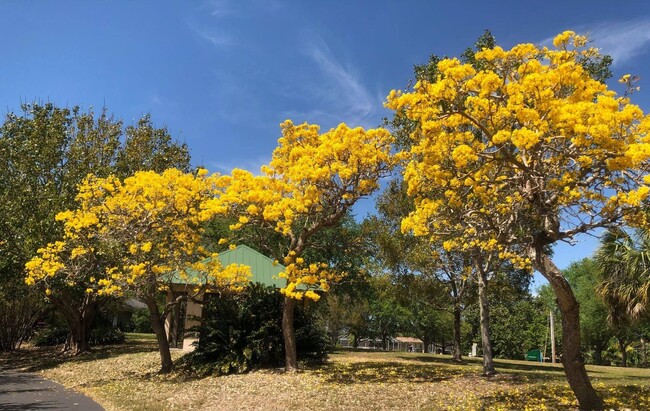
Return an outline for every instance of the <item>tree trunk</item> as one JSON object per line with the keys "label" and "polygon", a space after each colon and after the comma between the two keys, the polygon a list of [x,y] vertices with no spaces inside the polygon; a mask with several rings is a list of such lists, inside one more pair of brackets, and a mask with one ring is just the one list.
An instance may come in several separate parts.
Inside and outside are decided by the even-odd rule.
{"label": "tree trunk", "polygon": [[603,363],[602,353],[603,349],[599,346],[601,345],[596,345],[594,348],[593,360],[595,365],[602,365]]}
{"label": "tree trunk", "polygon": [[353,348],[358,348],[359,344],[359,338],[356,334],[352,334],[353,338]]}
{"label": "tree trunk", "polygon": [[297,354],[294,325],[294,313],[295,301],[293,298],[285,297],[283,303],[282,329],[285,348],[285,370],[288,372],[296,372],[298,369]]}
{"label": "tree trunk", "polygon": [[478,289],[480,313],[480,322],[483,358],[483,376],[491,376],[497,374],[497,372],[494,367],[493,358],[493,352],[490,338],[489,323],[489,306],[487,296],[487,277],[485,272],[481,269],[478,276]]}
{"label": "tree trunk", "polygon": [[[167,333],[168,343],[170,347],[179,348],[179,330],[181,311],[181,307],[179,302],[172,308],[167,320],[168,328]],[[176,300],[180,294],[170,291],[171,295],[172,301]]]}
{"label": "tree trunk", "polygon": [[70,306],[61,306],[66,302],[52,299],[55,305],[63,315],[67,323],[70,332],[64,346],[64,351],[74,356],[82,354],[90,351],[90,346],[89,341],[93,323],[98,309],[98,303],[93,300],[88,300],[88,296],[87,298],[78,309]]}
{"label": "tree trunk", "polygon": [[619,349],[621,352],[621,366],[623,367],[627,367],[627,357],[626,348],[628,344],[625,338],[618,337],[617,339],[619,344]]}
{"label": "tree trunk", "polygon": [[150,314],[150,318],[153,330],[156,335],[158,344],[161,361],[161,368],[159,372],[161,374],[165,374],[171,372],[173,368],[173,362],[171,356],[169,343],[165,329],[164,321],[163,320],[157,304],[155,300],[155,294],[153,293],[147,296],[146,301]]}
{"label": "tree trunk", "polygon": [[458,362],[462,362],[461,339],[461,307],[459,303],[455,301],[454,306],[454,311],[453,313],[454,317],[453,348],[452,352],[453,360]]}
{"label": "tree trunk", "polygon": [[79,319],[72,322],[68,322],[68,326],[70,330],[64,349],[64,351],[74,356],[82,354],[90,351],[89,341],[89,337],[86,326]]}
{"label": "tree trunk", "polygon": [[428,349],[430,341],[427,337],[423,337],[422,339],[423,343],[423,347],[422,352],[425,353],[429,353],[429,349]]}
{"label": "tree trunk", "polygon": [[562,328],[563,356],[562,360],[567,380],[577,399],[581,410],[603,410],[602,400],[597,394],[591,384],[585,368],[583,356],[580,349],[580,331],[579,304],[576,299],[569,284],[564,277],[561,272],[548,256],[543,252],[543,245],[529,248],[529,256],[535,267],[550,283],[555,293],[562,316]]}

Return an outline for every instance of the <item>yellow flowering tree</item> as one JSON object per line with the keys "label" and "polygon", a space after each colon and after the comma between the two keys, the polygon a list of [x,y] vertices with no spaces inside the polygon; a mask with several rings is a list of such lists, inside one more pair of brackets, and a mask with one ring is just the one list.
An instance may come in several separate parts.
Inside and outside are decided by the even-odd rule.
{"label": "yellow flowering tree", "polygon": [[238,221],[229,228],[235,231],[247,226],[270,229],[281,235],[282,247],[281,259],[286,268],[279,276],[286,279],[286,286],[280,290],[284,294],[283,319],[282,323],[286,355],[286,370],[297,370],[297,361],[293,320],[295,301],[305,299],[317,300],[321,297],[316,291],[328,291],[332,282],[337,280],[342,273],[331,270],[326,263],[317,261],[307,262],[303,254],[309,246],[311,237],[324,228],[336,225],[359,198],[370,194],[377,189],[379,179],[389,174],[397,160],[391,153],[392,136],[384,129],[374,129],[350,128],[344,124],[320,135],[318,125],[294,125],[290,120],[281,124],[282,136],[268,166],[262,166],[262,175],[254,175],[247,171],[236,169],[228,176],[221,177],[217,183],[222,193],[206,205],[206,215],[227,214],[235,215]]}
{"label": "yellow flowering tree", "polygon": [[[149,309],[153,328],[158,340],[161,358],[161,372],[168,372],[173,368],[164,322],[171,309],[180,302],[180,298],[168,303],[161,311],[156,303],[159,292],[168,290],[172,281],[194,283],[191,291],[200,292],[203,286],[236,286],[247,280],[245,270],[220,267],[217,259],[200,245],[202,229],[202,204],[213,196],[213,177],[206,177],[205,170],[200,170],[197,175],[187,174],[175,169],[170,169],[161,173],[151,172],[138,172],[122,182],[115,177],[101,178],[90,176],[80,185],[77,197],[79,204],[77,209],[59,213],[56,218],[64,223],[65,234],[63,240],[49,245],[27,264],[28,284],[42,282],[63,286],[49,289],[50,296],[65,293],[65,286],[84,287],[88,301],[103,295],[119,295],[128,290],[146,302]],[[188,268],[194,274],[192,279],[188,278]],[[101,265],[93,265],[95,261],[102,261]]]}
{"label": "yellow flowering tree", "polygon": [[[416,208],[403,222],[403,229],[419,235],[442,237],[453,231],[464,234],[445,243],[448,250],[478,246],[520,266],[531,266],[542,274],[552,286],[562,313],[564,368],[569,383],[583,409],[601,409],[602,405],[586,374],[580,348],[578,304],[568,283],[547,252],[547,248],[558,241],[571,241],[578,234],[616,225],[625,220],[632,224],[645,224],[645,215],[639,212],[649,192],[647,172],[650,153],[649,119],[640,108],[630,102],[629,93],[620,96],[589,74],[588,63],[599,58],[598,50],[586,47],[587,39],[569,31],[556,36],[552,49],[523,43],[507,51],[500,47],[486,48],[475,54],[476,64],[465,64],[456,59],[443,59],[438,64],[438,73],[434,81],[419,81],[411,92],[391,92],[386,105],[402,112],[416,124],[411,135],[410,161],[404,172],[410,194],[415,198]],[[621,80],[631,87],[629,76]],[[515,253],[513,247],[519,247],[524,253]]]}

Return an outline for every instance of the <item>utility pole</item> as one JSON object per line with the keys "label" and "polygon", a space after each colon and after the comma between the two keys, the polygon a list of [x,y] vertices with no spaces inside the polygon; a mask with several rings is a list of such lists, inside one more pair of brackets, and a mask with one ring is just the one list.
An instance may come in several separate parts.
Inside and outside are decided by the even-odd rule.
{"label": "utility pole", "polygon": [[555,364],[556,362],[556,353],[555,340],[554,323],[554,319],[553,312],[551,309],[550,314],[550,333],[551,345],[552,357],[551,355],[552,363]]}

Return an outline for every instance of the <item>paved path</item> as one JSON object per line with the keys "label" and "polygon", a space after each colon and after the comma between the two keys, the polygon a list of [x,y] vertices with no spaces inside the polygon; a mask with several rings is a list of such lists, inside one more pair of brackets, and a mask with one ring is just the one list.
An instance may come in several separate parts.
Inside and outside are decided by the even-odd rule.
{"label": "paved path", "polygon": [[34,374],[4,370],[0,370],[0,411],[43,410],[68,410],[91,411],[103,411],[102,407],[86,396],[65,388],[61,385]]}

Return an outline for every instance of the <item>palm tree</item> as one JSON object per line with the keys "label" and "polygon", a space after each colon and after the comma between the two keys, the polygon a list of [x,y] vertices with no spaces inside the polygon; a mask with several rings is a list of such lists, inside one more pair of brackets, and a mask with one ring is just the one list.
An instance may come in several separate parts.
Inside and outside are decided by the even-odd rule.
{"label": "palm tree", "polygon": [[616,320],[637,319],[643,315],[650,305],[650,230],[637,229],[630,233],[620,228],[608,230],[601,240],[601,244],[596,252],[595,259],[600,270],[602,281],[597,290],[604,298],[608,304],[618,309],[622,318],[613,318]]}
{"label": "palm tree", "polygon": [[608,316],[618,342],[622,357],[622,365],[626,367],[626,347],[631,342],[630,325],[636,321],[647,312],[650,301],[650,231],[638,229],[629,232],[621,228],[615,228],[607,231],[603,237],[594,258],[598,267],[601,281],[596,290],[603,298],[609,311]]}

